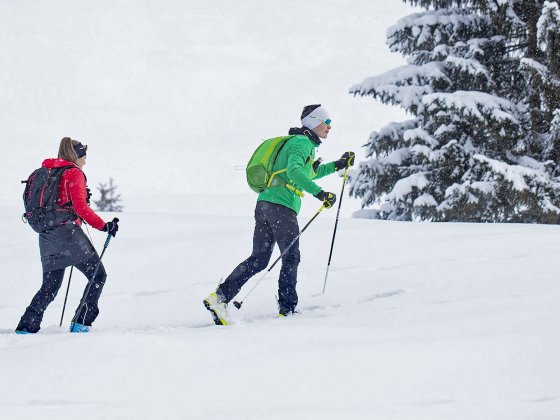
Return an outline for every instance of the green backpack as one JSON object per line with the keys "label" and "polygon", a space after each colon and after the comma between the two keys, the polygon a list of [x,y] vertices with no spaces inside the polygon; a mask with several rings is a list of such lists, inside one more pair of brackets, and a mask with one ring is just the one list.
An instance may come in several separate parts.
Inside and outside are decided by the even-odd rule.
{"label": "green backpack", "polygon": [[283,136],[269,139],[260,144],[255,151],[249,161],[246,167],[246,176],[249,187],[255,192],[260,193],[268,188],[272,186],[280,186],[287,185],[282,181],[273,183],[275,176],[286,171],[288,169],[282,169],[274,173],[273,169],[275,161],[281,149],[292,136]]}

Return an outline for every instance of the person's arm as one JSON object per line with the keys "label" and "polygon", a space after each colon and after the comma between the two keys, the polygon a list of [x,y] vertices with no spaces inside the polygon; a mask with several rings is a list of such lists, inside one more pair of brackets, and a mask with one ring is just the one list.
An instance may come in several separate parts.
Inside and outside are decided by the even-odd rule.
{"label": "person's arm", "polygon": [[335,162],[332,162],[328,163],[319,165],[315,171],[316,174],[313,179],[318,179],[331,174],[335,172]]}
{"label": "person's arm", "polygon": [[323,189],[312,181],[308,175],[305,166],[306,160],[310,157],[313,147],[309,141],[293,139],[287,146],[289,147],[287,165],[287,177],[291,180],[301,189],[314,195],[318,193]]}
{"label": "person's arm", "polygon": [[68,170],[68,178],[69,176],[68,189],[69,197],[72,203],[73,208],[76,214],[87,223],[98,230],[103,230],[105,226],[105,222],[90,208],[86,201],[87,196],[86,187],[86,182],[85,177],[81,170],[77,168]]}

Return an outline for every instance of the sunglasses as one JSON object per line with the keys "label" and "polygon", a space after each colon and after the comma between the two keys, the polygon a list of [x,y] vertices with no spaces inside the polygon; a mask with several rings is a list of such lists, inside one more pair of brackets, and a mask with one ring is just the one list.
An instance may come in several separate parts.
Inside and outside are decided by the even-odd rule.
{"label": "sunglasses", "polygon": [[329,118],[323,119],[312,116],[311,117],[315,119],[321,120],[321,122],[322,122],[328,126],[331,126],[332,120]]}

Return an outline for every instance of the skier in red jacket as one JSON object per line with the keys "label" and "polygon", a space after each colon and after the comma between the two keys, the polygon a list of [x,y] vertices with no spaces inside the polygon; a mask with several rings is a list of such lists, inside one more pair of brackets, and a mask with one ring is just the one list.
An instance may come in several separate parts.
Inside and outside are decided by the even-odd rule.
{"label": "skier in red jacket", "polygon": [[[73,265],[84,274],[92,284],[86,297],[80,313],[76,313],[76,323],[69,328],[73,332],[87,332],[99,313],[98,303],[106,278],[106,272],[92,244],[81,228],[82,220],[97,229],[115,236],[118,230],[118,219],[105,223],[89,206],[89,190],[86,185],[86,178],[82,170],[86,162],[87,147],[79,142],[66,137],[61,140],[58,158],[45,160],[41,166],[51,169],[71,166],[61,174],[56,204],[60,206],[66,205],[76,216],[75,220],[63,223],[39,234],[39,243],[43,274],[43,283],[23,315],[16,329],[16,333],[35,333],[39,331],[44,312],[49,304],[54,300],[62,284],[65,268]],[[100,268],[92,279],[98,264]]]}

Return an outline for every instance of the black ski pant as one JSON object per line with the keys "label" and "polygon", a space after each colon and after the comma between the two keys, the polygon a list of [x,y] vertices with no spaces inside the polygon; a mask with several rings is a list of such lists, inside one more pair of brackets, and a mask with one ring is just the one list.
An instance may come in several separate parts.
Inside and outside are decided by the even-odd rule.
{"label": "black ski pant", "polygon": [[[39,331],[43,316],[46,309],[56,296],[62,284],[65,270],[65,268],[43,272],[43,282],[40,290],[36,293],[17,326],[17,330],[35,333]],[[84,262],[75,265],[75,267],[85,275],[89,282],[93,282],[87,294],[84,299],[85,304],[79,314],[75,311],[77,315],[76,322],[81,324],[90,326],[96,318],[99,313],[98,303],[106,278],[106,272],[98,256],[94,255]],[[92,278],[98,264],[100,264],[94,279]]]}
{"label": "black ski pant", "polygon": [[[253,239],[253,250],[251,256],[237,266],[234,270],[218,288],[217,293],[225,302],[230,302],[250,278],[267,267],[272,255],[274,244],[277,243],[282,254],[299,234],[299,228],[296,213],[290,208],[277,204],[264,201],[258,201],[255,210],[255,227]],[[300,260],[299,238],[282,258],[282,265],[279,278],[278,291],[278,300],[280,313],[286,314],[294,311],[299,299],[296,292],[297,271]]]}

